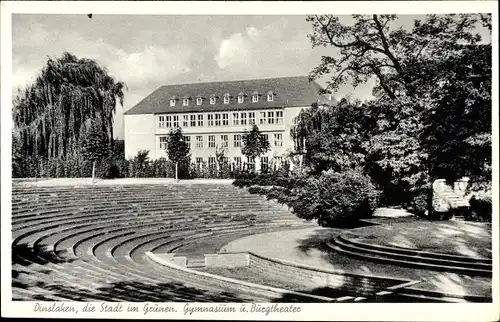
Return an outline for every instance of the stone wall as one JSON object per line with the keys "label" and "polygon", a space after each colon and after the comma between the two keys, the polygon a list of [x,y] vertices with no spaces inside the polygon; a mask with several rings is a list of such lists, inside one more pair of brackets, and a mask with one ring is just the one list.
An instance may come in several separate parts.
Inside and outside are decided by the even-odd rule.
{"label": "stone wall", "polygon": [[205,267],[243,267],[249,265],[249,253],[220,253],[218,254],[205,254]]}
{"label": "stone wall", "polygon": [[370,296],[380,291],[400,285],[406,284],[413,281],[385,277],[381,277],[366,275],[360,275],[350,274],[346,272],[321,270],[280,260],[266,258],[262,256],[250,253],[249,262],[250,266],[258,269],[264,274],[268,274],[274,278],[286,280],[292,280],[296,283],[300,283],[306,286],[315,288],[328,287],[344,290],[350,295],[355,296]]}

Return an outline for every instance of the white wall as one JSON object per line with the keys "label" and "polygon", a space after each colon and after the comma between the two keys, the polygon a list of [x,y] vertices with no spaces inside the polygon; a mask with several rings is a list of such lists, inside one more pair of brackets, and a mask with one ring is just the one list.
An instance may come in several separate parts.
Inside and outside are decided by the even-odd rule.
{"label": "white wall", "polygon": [[[135,156],[139,150],[150,150],[149,156],[151,160],[166,156],[165,150],[160,149],[160,137],[167,135],[171,129],[158,127],[158,115],[148,114],[142,115],[124,115],[125,141],[125,154],[126,158],[131,158]],[[192,162],[197,157],[202,157],[206,163],[209,156],[215,156],[215,148],[208,148],[208,135],[215,135],[215,144],[220,146],[221,140],[220,136],[224,134],[228,135],[228,144],[227,155],[232,161],[233,157],[241,156],[241,148],[234,147],[233,138],[233,134],[243,134],[245,130],[250,130],[252,125],[232,125],[232,112],[228,111],[230,117],[228,126],[217,126],[209,127],[208,122],[207,113],[194,113],[197,114],[204,114],[204,127],[183,127],[183,134],[191,136],[191,152]],[[265,156],[269,157],[270,162],[274,156],[282,156],[288,150],[293,149],[294,145],[290,135],[290,129],[293,124],[293,118],[297,116],[301,110],[308,107],[287,107],[283,109],[283,124],[259,124],[259,111],[255,109],[256,119],[256,123],[262,133],[268,134],[271,149]],[[283,140],[283,147],[278,147],[274,146],[274,133],[281,133]],[[202,135],[204,138],[203,148],[196,148],[196,135]],[[178,114],[181,127],[182,127],[182,115],[186,114]],[[245,162],[247,158],[242,157],[242,161]]]}
{"label": "white wall", "polygon": [[149,150],[149,157],[152,159],[157,158],[155,144],[155,118],[153,114],[145,114],[141,115],[124,115],[124,123],[125,155],[126,159],[132,158],[141,150]]}

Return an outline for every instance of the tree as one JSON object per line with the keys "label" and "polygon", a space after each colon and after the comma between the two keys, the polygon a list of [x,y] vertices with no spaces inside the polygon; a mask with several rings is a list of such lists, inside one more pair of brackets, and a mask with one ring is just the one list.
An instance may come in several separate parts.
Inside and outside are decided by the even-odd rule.
{"label": "tree", "polygon": [[463,48],[463,44],[475,44],[481,41],[481,37],[477,32],[478,23],[491,29],[491,15],[464,14],[460,15],[427,15],[424,21],[415,20],[412,31],[401,28],[392,28],[397,24],[398,15],[352,15],[352,25],[341,22],[339,17],[331,15],[313,15],[306,18],[311,23],[314,31],[309,36],[313,47],[334,47],[338,53],[335,57],[323,56],[321,62],[311,73],[310,78],[317,78],[330,73],[334,76],[327,83],[326,90],[334,90],[347,83],[351,83],[354,87],[374,77],[377,81],[375,92],[384,93],[390,100],[402,96],[417,96],[436,83],[436,78],[443,76],[439,72],[423,77],[422,72],[427,71],[426,66],[423,61],[439,60]]}
{"label": "tree", "polygon": [[69,155],[74,156],[78,151],[78,146],[82,139],[87,136],[87,120],[91,119],[102,125],[103,132],[108,143],[112,146],[113,142],[113,116],[115,112],[117,103],[123,104],[125,84],[117,81],[109,75],[106,69],[93,60],[84,58],[79,58],[66,52],[59,58],[49,58],[33,84],[19,90],[13,102],[13,112],[14,130],[21,143],[21,152],[24,159],[32,158],[44,160],[55,158],[65,160]]}
{"label": "tree", "polygon": [[296,149],[304,155],[304,163],[311,167],[312,174],[317,175],[326,170],[342,171],[348,169],[352,169],[363,164],[365,150],[362,145],[368,129],[364,124],[366,109],[358,102],[350,102],[346,100],[342,100],[335,106],[329,106],[320,108],[314,103],[311,108],[302,110],[299,114],[297,124],[291,128],[291,136],[295,143]]}
{"label": "tree", "polygon": [[92,162],[92,182],[94,182],[95,176],[96,163],[104,158],[109,155],[110,151],[108,144],[109,144],[108,139],[105,132],[102,127],[96,122],[92,120],[87,120],[85,124],[86,128],[86,135],[81,145],[81,150],[82,156],[86,158]]}
{"label": "tree", "polygon": [[436,177],[444,177],[451,182],[462,176],[471,176],[471,183],[477,180],[491,180],[491,125],[491,110],[491,43],[483,44],[478,28],[485,28],[491,31],[491,15],[463,14],[459,15],[427,15],[423,20],[415,20],[412,29],[395,28],[398,17],[394,15],[353,16],[351,24],[342,23],[336,16],[310,16],[306,19],[312,23],[313,31],[310,37],[313,46],[333,47],[339,54],[335,57],[323,56],[321,62],[310,74],[312,79],[332,72],[332,79],[328,82],[327,90],[334,90],[343,84],[349,83],[355,86],[372,78],[376,79],[375,93],[376,99],[366,104],[367,121],[372,125],[373,132],[365,144],[368,169],[386,184],[418,190],[429,185]]}
{"label": "tree", "polygon": [[[244,134],[242,138],[242,142],[241,153],[249,159],[254,160],[258,157],[270,150],[270,145],[268,140],[265,135],[261,133],[257,125],[254,124],[250,132]],[[256,171],[256,168],[253,169]]]}
{"label": "tree", "polygon": [[432,95],[435,104],[429,106],[422,114],[423,128],[420,134],[420,141],[429,155],[428,165],[430,173],[437,177],[445,178],[451,182],[465,176],[469,177],[472,183],[491,181],[492,148],[491,141],[492,108],[491,91],[492,70],[491,65],[492,49],[490,44],[466,46],[459,55],[453,55],[440,62],[443,73],[447,73],[450,81],[442,82],[435,85]]}
{"label": "tree", "polygon": [[224,172],[227,171],[228,162],[227,161],[227,148],[225,147],[220,147],[217,145],[216,147],[215,156],[219,173],[219,174],[222,178],[224,176]]}
{"label": "tree", "polygon": [[171,129],[169,134],[167,138],[167,153],[169,160],[173,161],[176,165],[176,181],[179,177],[178,172],[179,162],[183,167],[183,171],[185,166],[189,165],[189,155],[190,149],[188,143],[186,142],[181,128],[177,127],[176,129]]}

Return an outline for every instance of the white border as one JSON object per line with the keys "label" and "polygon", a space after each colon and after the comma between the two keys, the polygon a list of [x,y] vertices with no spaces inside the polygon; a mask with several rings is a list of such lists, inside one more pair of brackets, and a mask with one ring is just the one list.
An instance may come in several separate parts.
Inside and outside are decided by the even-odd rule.
{"label": "white border", "polygon": [[[1,229],[2,260],[1,273],[2,316],[58,318],[72,318],[64,314],[54,313],[33,313],[33,302],[11,302],[10,244],[11,240],[10,212],[11,206],[11,133],[12,121],[11,117],[12,103],[12,22],[11,17],[12,13],[55,14],[136,14],[172,15],[176,14],[199,15],[267,15],[300,15],[317,13],[350,14],[392,13],[405,14],[490,12],[493,16],[493,29],[492,33],[493,51],[493,169],[493,196],[499,196],[499,159],[498,148],[499,131],[498,108],[499,104],[498,89],[498,65],[499,61],[498,44],[498,1],[425,1],[315,2],[189,2],[82,2],[1,2],[1,85],[1,137],[2,141],[1,170],[1,208],[2,212]],[[495,266],[493,277],[493,304],[374,304],[364,303],[342,304],[301,304],[301,312],[292,314],[227,314],[223,313],[213,314],[182,315],[184,303],[173,303],[179,312],[175,314],[152,313],[147,315],[122,313],[111,314],[107,313],[80,314],[73,316],[79,318],[144,318],[167,319],[194,319],[291,320],[401,320],[424,321],[429,320],[468,321],[499,320],[498,265],[499,208],[498,198],[494,202],[493,231],[493,262]],[[85,303],[76,303],[75,306],[81,309]],[[215,304],[203,304],[209,306]]]}

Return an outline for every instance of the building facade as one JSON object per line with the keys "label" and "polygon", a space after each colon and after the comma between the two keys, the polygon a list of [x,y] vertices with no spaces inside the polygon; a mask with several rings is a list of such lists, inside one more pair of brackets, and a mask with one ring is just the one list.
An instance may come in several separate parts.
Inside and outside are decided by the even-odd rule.
{"label": "building facade", "polygon": [[307,76],[236,81],[186,84],[162,86],[124,114],[125,138],[125,153],[127,158],[132,158],[141,150],[149,150],[149,156],[153,159],[167,157],[166,148],[167,136],[171,129],[181,127],[186,140],[190,146],[192,162],[199,164],[206,163],[212,167],[216,161],[216,151],[223,150],[228,162],[240,165],[250,162],[241,153],[243,135],[255,124],[268,139],[271,150],[258,160],[253,160],[258,167],[282,163],[288,151],[292,150],[294,146],[290,131],[301,109],[310,107],[312,103],[325,104],[332,104],[330,97],[319,93],[321,87],[315,82],[310,82]]}

